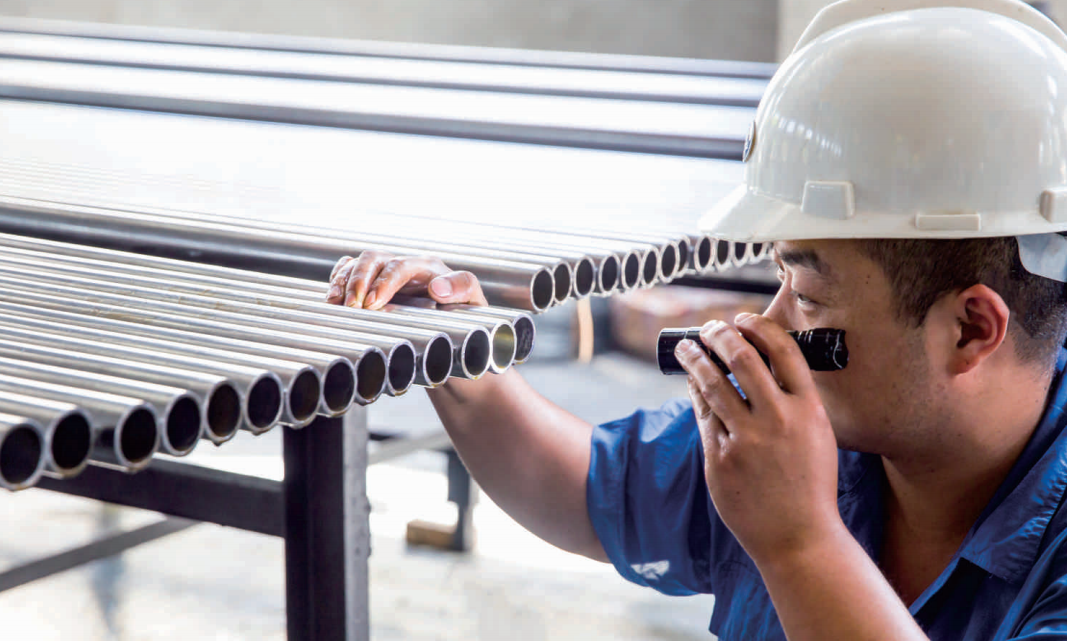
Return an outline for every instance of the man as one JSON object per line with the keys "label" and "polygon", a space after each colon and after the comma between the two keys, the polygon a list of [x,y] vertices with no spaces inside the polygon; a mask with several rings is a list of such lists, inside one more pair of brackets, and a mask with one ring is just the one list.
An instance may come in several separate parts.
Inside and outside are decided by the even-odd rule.
{"label": "man", "polygon": [[[613,563],[626,578],[671,594],[715,593],[711,630],[722,639],[1067,639],[1067,511],[1061,509],[1067,487],[1067,352],[1061,349],[1067,329],[1067,227],[1067,37],[1038,12],[1017,0],[961,0],[956,2],[843,0],[820,13],[769,86],[746,149],[746,184],[712,210],[700,225],[722,239],[771,243],[783,286],[764,315],[739,315],[733,327],[713,321],[704,327],[700,339],[728,364],[735,382],[687,341],[676,352],[689,374],[689,399],[594,428],[538,396],[515,372],[478,381],[452,381],[430,396],[459,453],[485,490],[522,525],[561,548]],[[438,301],[486,304],[476,280],[431,258],[402,258],[370,253],[338,263],[331,301],[376,309],[398,292],[425,292]],[[851,359],[843,372],[811,373],[785,329],[844,328]]]}

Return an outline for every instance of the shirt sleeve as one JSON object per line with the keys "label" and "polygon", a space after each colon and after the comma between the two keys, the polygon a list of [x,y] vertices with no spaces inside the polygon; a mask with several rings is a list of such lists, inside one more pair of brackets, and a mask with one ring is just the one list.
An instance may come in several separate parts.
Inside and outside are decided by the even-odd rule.
{"label": "shirt sleeve", "polygon": [[620,574],[632,582],[672,595],[684,595],[714,592],[713,568],[723,563],[736,560],[744,551],[715,513],[705,481],[703,452],[693,411],[688,401],[675,400],[656,410],[640,410],[625,418],[594,428],[587,491],[587,502],[591,520],[606,553]]}

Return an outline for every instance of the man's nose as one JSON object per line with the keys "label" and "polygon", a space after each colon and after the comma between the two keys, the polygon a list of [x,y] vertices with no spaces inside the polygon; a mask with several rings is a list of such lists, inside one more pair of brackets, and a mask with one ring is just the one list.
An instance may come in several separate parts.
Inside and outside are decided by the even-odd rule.
{"label": "man's nose", "polygon": [[771,302],[765,310],[763,315],[783,327],[788,329],[791,325],[790,320],[786,311],[786,293],[783,285],[777,292]]}

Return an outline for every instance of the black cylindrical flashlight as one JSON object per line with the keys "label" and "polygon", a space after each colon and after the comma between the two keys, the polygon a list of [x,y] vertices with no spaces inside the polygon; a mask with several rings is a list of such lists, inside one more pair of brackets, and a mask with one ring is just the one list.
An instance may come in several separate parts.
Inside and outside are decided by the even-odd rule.
{"label": "black cylindrical flashlight", "polygon": [[[845,331],[840,329],[824,328],[818,328],[809,330],[786,332],[796,340],[806,361],[813,371],[836,371],[846,368],[848,361],[848,352],[845,342]],[[660,332],[657,345],[657,357],[660,370],[664,375],[683,375],[687,374],[675,356],[675,348],[681,341],[686,339],[694,341],[724,373],[729,374],[729,370],[723,361],[702,342],[699,335],[701,327],[691,328],[667,328]],[[760,353],[764,360],[769,364],[767,356]]]}

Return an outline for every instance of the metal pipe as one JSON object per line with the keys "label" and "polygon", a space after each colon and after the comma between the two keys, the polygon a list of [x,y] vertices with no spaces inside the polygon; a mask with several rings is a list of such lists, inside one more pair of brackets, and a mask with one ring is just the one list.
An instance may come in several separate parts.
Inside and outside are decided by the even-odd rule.
{"label": "metal pipe", "polygon": [[[204,437],[218,444],[232,438],[241,422],[244,395],[238,389],[235,381],[222,376],[164,365],[167,354],[144,352],[140,361],[96,355],[79,349],[95,344],[89,341],[66,340],[63,334],[44,331],[29,331],[15,319],[0,316],[0,356],[40,364],[71,368],[79,371],[113,375],[190,391],[196,396],[201,409],[200,420],[204,427]],[[169,443],[183,442],[179,449],[191,451],[193,445],[188,434],[170,434]],[[113,353],[119,350],[101,340],[100,347]],[[165,431],[163,445],[169,454],[167,435]]]}
{"label": "metal pipe", "polygon": [[45,436],[43,426],[35,420],[27,417],[0,413],[0,487],[12,491],[25,489],[34,485],[44,471],[46,459],[45,450]]}
{"label": "metal pipe", "polygon": [[454,314],[450,320],[443,314],[432,310],[388,304],[382,310],[394,317],[404,317],[435,322],[447,320],[451,322],[461,321],[483,327],[488,332],[491,343],[491,357],[489,365],[491,371],[498,374],[502,373],[514,364],[515,360],[517,339],[515,328],[509,321],[502,319],[481,318]]}
{"label": "metal pipe", "polygon": [[70,386],[43,382],[0,373],[0,391],[39,397],[77,405],[89,415],[94,434],[90,462],[127,471],[137,471],[147,466],[160,444],[160,434],[157,414],[151,405],[138,398],[93,391]]}
{"label": "metal pipe", "polygon": [[[305,236],[235,227],[167,217],[49,202],[7,198],[5,207],[0,207],[0,228],[6,231],[135,251],[148,245],[159,251],[187,252],[202,259],[238,260],[244,263],[276,268],[282,266],[327,275],[339,258],[354,249],[348,244],[325,237]],[[552,304],[555,292],[552,272],[540,264],[472,257],[442,252],[438,255],[455,269],[468,270],[477,274],[488,299],[506,305],[541,312]],[[363,249],[374,249],[396,253],[403,249],[386,245],[369,245]]]}
{"label": "metal pipe", "polygon": [[[71,367],[59,367],[0,356],[0,373],[46,383],[66,385],[92,391],[138,398],[150,404],[155,409],[159,418],[161,450],[173,456],[183,456],[190,453],[202,437],[204,429],[201,405],[196,396],[188,391],[180,388],[155,384],[130,378],[93,373]],[[78,362],[77,353],[70,353],[71,364],[76,366]]]}
{"label": "metal pipe", "polygon": [[0,19],[0,31],[15,33],[35,33],[137,42],[181,44],[240,49],[414,60],[444,61],[526,67],[667,74],[683,76],[770,79],[778,66],[773,63],[619,54],[552,51],[432,44],[405,43],[301,36],[262,34],[109,24],[5,16]]}
{"label": "metal pipe", "polygon": [[6,391],[0,398],[0,412],[31,418],[43,426],[45,441],[45,466],[48,474],[66,478],[79,474],[88,463],[93,444],[94,434],[89,418],[84,411],[73,404]]}
{"label": "metal pipe", "polygon": [[708,236],[702,235],[692,235],[690,238],[693,248],[691,253],[690,268],[699,274],[704,272],[713,264],[714,246],[714,239]]}
{"label": "metal pipe", "polygon": [[[384,390],[386,375],[385,355],[378,348],[349,340],[349,333],[329,328],[310,327],[299,323],[288,323],[267,318],[257,318],[163,302],[154,302],[152,311],[144,309],[144,299],[100,292],[94,292],[57,284],[47,279],[23,274],[20,278],[0,277],[6,291],[0,291],[0,297],[16,303],[31,300],[36,304],[55,309],[72,310],[78,300],[90,304],[78,306],[78,312],[122,320],[130,319],[185,330],[194,328],[230,338],[250,339],[280,346],[337,353],[346,356],[355,364],[357,373],[356,401],[365,404],[374,401]],[[27,281],[32,282],[34,287],[26,287]],[[114,286],[106,285],[105,289],[111,290]],[[271,311],[263,307],[264,314]]]}
{"label": "metal pipe", "polygon": [[[28,271],[34,275],[23,278],[50,281],[41,275],[51,274],[61,277],[63,282],[85,290],[155,301],[157,310],[166,307],[178,313],[187,313],[189,307],[210,309],[222,314],[233,314],[236,322],[250,322],[253,318],[257,324],[277,325],[285,330],[367,343],[365,334],[405,339],[409,335],[430,340],[440,332],[447,334],[458,346],[451,375],[469,378],[479,378],[488,366],[489,354],[482,356],[481,351],[490,349],[489,336],[481,327],[465,323],[388,317],[379,312],[341,307],[320,302],[304,302],[285,297],[262,294],[251,294],[235,288],[196,286],[176,280],[141,277],[128,273],[94,270],[68,264],[50,263],[0,252],[0,274],[13,278]],[[411,347],[411,357],[400,364],[390,363],[391,367],[405,366],[402,394],[415,379],[414,351]]]}
{"label": "metal pipe", "polygon": [[[524,363],[529,357],[534,347],[536,332],[534,321],[530,315],[522,311],[496,307],[487,307],[461,304],[437,305],[438,310],[447,314],[465,316],[473,319],[479,317],[509,321],[515,329],[515,363]],[[400,300],[405,305],[413,305],[410,298]]]}
{"label": "metal pipe", "polygon": [[715,260],[714,262],[716,271],[724,271],[732,267],[732,259],[734,252],[733,242],[720,239],[716,242],[715,253]]}
{"label": "metal pipe", "polygon": [[[4,315],[0,323],[25,327],[38,332],[52,332],[58,335],[77,334],[63,337],[63,344],[83,352],[200,371],[220,376],[238,383],[238,417],[248,425],[252,425],[250,404],[263,408],[265,398],[273,395],[259,382],[278,380],[289,403],[304,404],[302,396],[308,394],[306,379],[308,372],[323,381],[320,411],[328,415],[336,415],[346,410],[353,401],[356,372],[348,359],[314,352],[306,352],[149,325],[69,312],[64,309],[95,311],[92,307],[79,301],[68,301],[58,309],[44,307],[47,297],[23,293],[6,299],[0,291],[0,310]],[[208,423],[227,424],[229,401],[217,406],[208,405],[208,414],[217,416]],[[222,443],[234,435],[210,431],[206,434],[214,443]],[[272,357],[271,354],[309,361],[299,362]],[[37,302],[37,307],[10,301]],[[251,390],[261,390],[254,399]]]}

